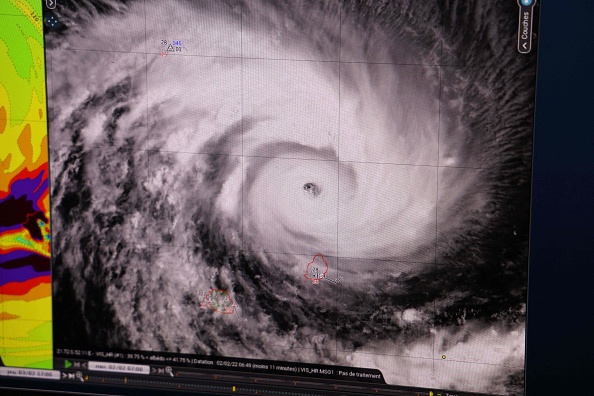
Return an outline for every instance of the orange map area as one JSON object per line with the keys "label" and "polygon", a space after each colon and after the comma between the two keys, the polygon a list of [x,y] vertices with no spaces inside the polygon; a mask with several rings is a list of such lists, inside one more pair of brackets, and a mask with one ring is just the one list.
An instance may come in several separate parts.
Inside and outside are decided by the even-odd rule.
{"label": "orange map area", "polygon": [[53,368],[53,362],[50,251],[48,163],[45,72],[41,0],[1,0],[0,5],[0,105],[0,357],[5,366],[40,368]]}

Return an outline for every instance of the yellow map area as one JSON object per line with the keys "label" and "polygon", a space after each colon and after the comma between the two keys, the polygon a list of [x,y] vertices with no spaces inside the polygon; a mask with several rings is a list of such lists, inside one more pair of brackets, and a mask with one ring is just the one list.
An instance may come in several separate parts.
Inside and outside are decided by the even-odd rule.
{"label": "yellow map area", "polygon": [[[46,98],[42,6],[42,0],[0,0],[0,204],[13,208],[15,200],[27,201],[36,212],[44,214],[46,219],[50,218],[49,207]],[[38,226],[44,230],[42,240],[34,239],[25,228],[6,221],[0,223],[0,357],[4,365],[37,368],[53,368],[52,351],[51,283],[48,269],[42,272],[26,261],[31,257],[50,262],[49,224],[39,221]],[[18,219],[18,213],[0,213],[6,219],[8,215]]]}

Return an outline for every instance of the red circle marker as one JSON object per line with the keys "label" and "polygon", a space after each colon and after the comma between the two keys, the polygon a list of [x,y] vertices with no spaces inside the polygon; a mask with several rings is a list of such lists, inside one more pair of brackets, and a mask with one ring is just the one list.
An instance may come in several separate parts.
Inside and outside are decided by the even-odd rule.
{"label": "red circle marker", "polygon": [[[220,313],[225,314],[234,314],[234,306],[236,306],[234,302],[227,291],[219,289],[213,288],[207,294],[205,300],[209,307],[213,310]],[[219,298],[228,300],[223,309],[218,302]]]}
{"label": "red circle marker", "polygon": [[[321,254],[316,254],[313,258],[311,262],[308,263],[305,274],[305,278],[312,281],[313,284],[318,284],[321,279],[325,278],[326,274],[328,271],[328,265],[323,255]],[[318,258],[317,263],[315,262]]]}

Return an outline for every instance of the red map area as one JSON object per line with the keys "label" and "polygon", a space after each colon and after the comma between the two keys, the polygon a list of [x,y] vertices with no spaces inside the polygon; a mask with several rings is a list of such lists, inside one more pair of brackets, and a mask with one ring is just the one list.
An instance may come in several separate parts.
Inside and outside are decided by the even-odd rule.
{"label": "red map area", "polygon": [[311,262],[308,263],[305,274],[305,278],[312,281],[313,285],[319,283],[319,280],[324,279],[329,268],[327,262],[322,254],[316,254],[313,258]]}

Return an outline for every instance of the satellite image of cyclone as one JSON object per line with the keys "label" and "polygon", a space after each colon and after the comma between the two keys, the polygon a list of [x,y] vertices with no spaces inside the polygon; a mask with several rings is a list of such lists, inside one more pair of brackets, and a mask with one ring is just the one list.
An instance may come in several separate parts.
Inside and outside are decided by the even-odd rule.
{"label": "satellite image of cyclone", "polygon": [[277,360],[380,369],[389,384],[503,394],[523,394],[535,54],[517,53],[518,9],[517,1],[384,1],[340,0],[64,1],[53,11],[59,23],[46,28],[51,180],[55,343],[58,348],[124,349]]}

